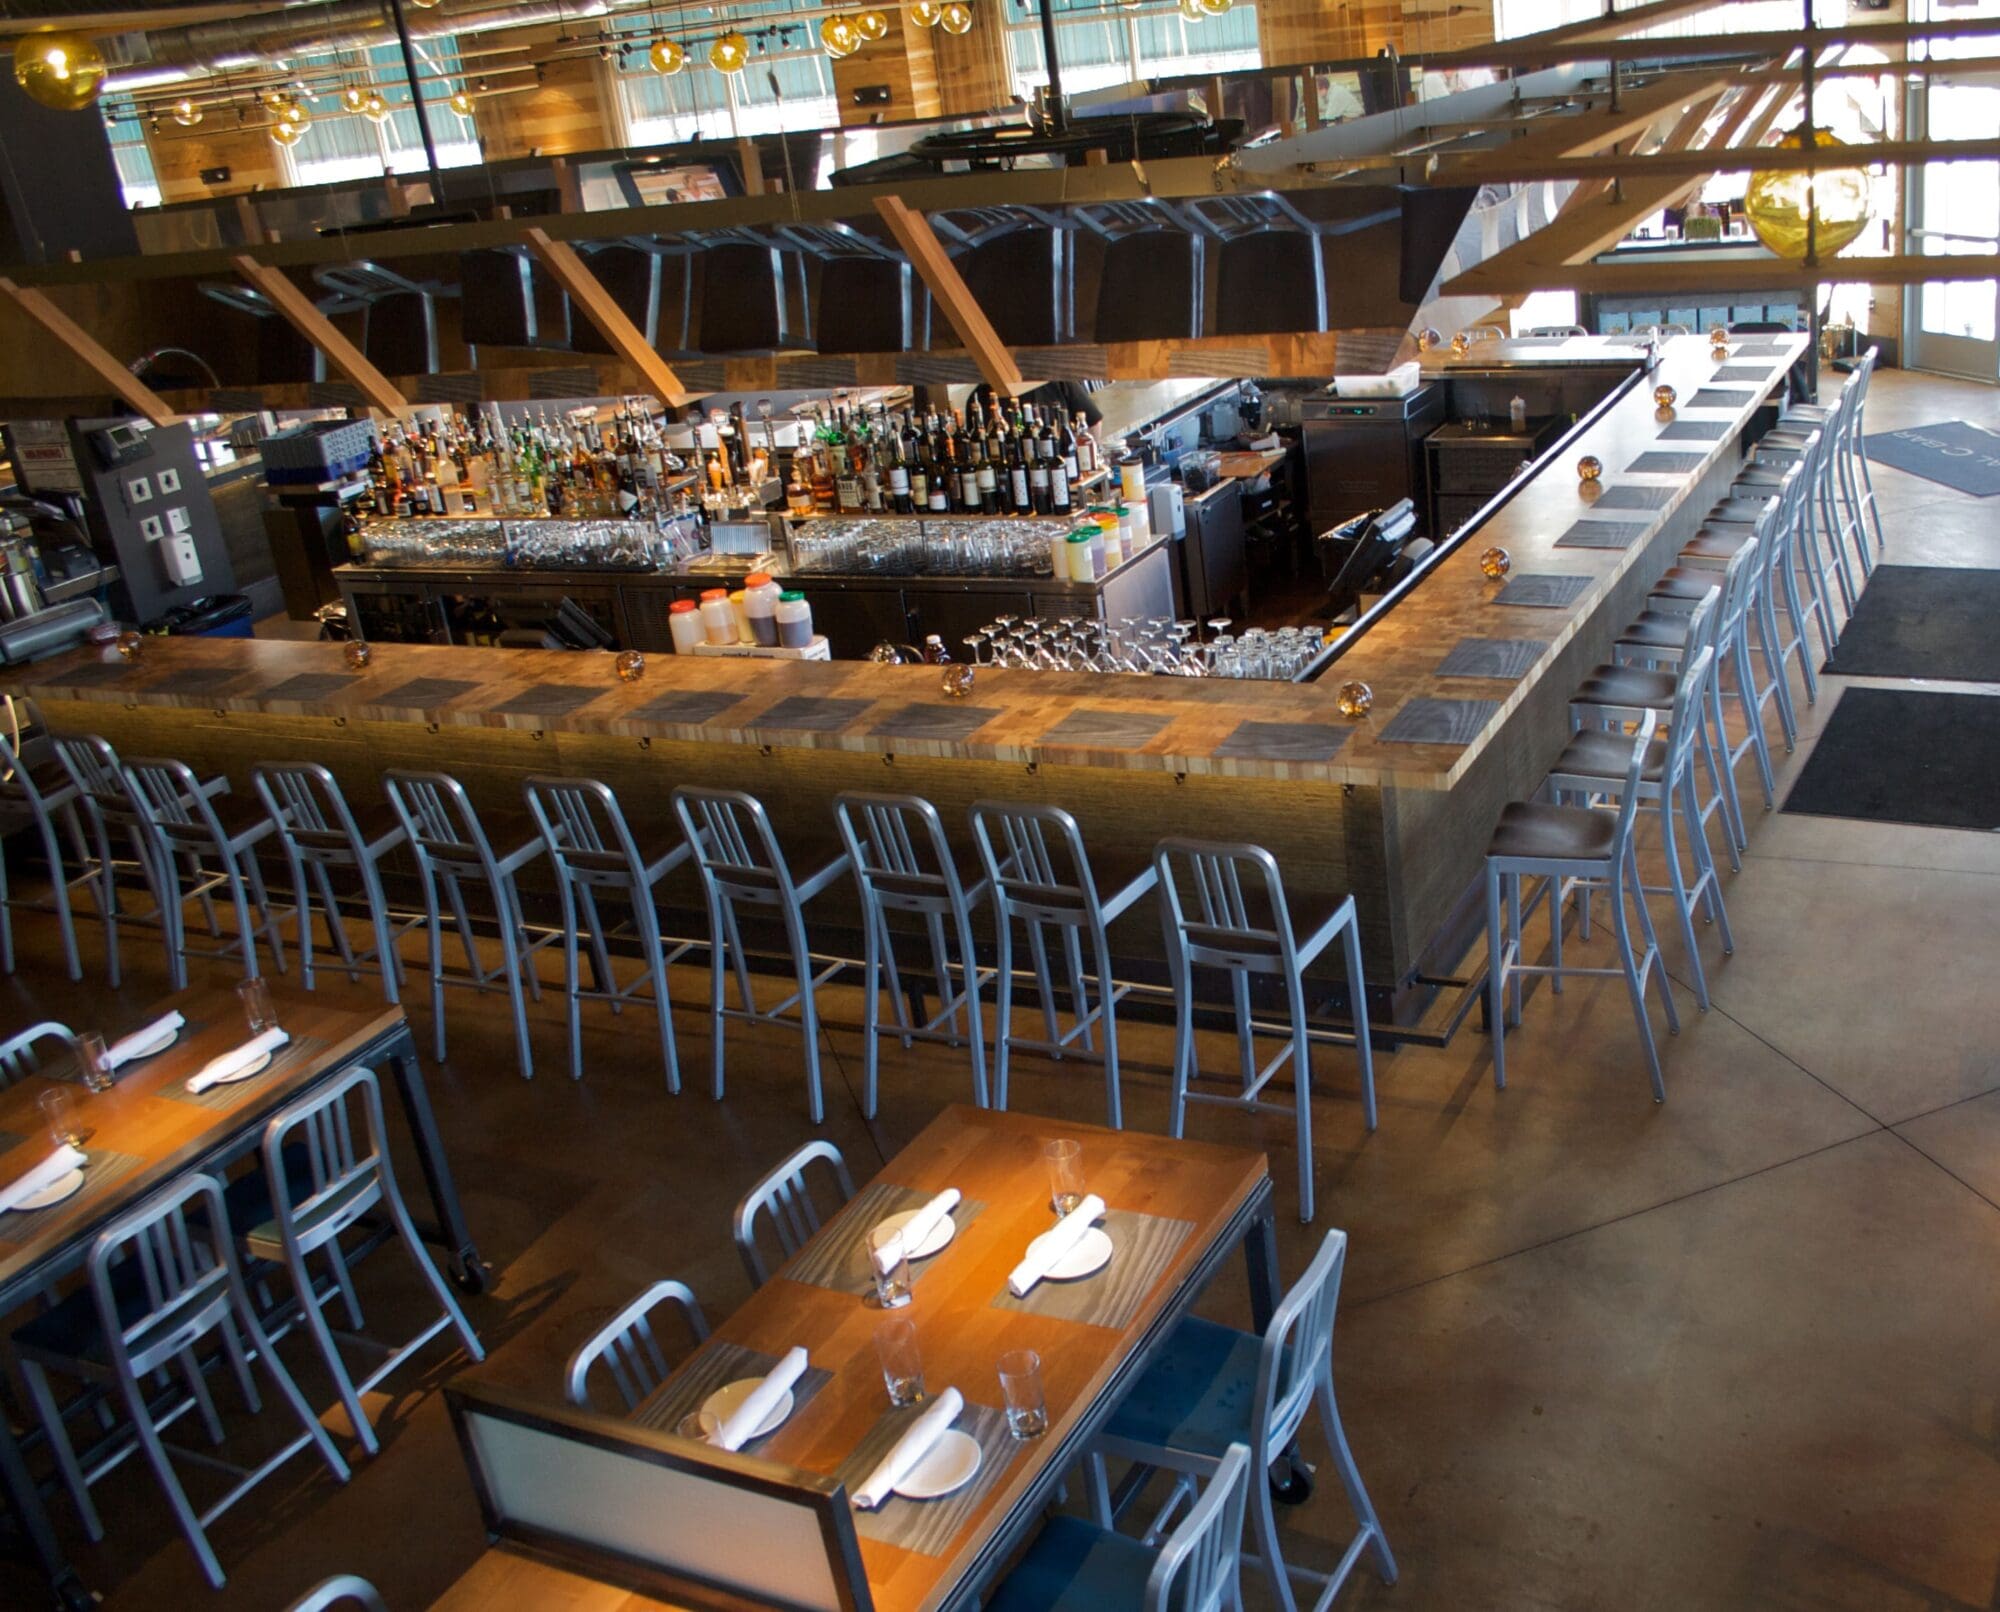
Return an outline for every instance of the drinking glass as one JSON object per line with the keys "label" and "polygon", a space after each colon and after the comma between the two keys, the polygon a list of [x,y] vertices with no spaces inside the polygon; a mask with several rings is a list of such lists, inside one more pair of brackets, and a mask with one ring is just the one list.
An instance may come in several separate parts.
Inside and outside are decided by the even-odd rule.
{"label": "drinking glass", "polygon": [[1081,1203],[1085,1195],[1081,1143],[1071,1139],[1054,1139],[1044,1143],[1043,1154],[1049,1177],[1051,1208],[1058,1216],[1067,1215]]}
{"label": "drinking glass", "polygon": [[878,1302],[884,1310],[901,1308],[911,1302],[913,1285],[906,1246],[900,1230],[877,1226],[869,1235],[868,1246]]}
{"label": "drinking glass", "polygon": [[242,981],[236,988],[250,1034],[255,1035],[277,1026],[277,1019],[271,998],[267,981],[260,976]]}
{"label": "drinking glass", "polygon": [[112,1087],[114,1076],[107,1063],[108,1054],[105,1041],[101,1034],[85,1031],[77,1036],[78,1056],[82,1082],[92,1093],[107,1091]]}
{"label": "drinking glass", "polygon": [[997,1365],[1009,1430],[1013,1437],[1024,1440],[1039,1436],[1047,1430],[1048,1418],[1039,1356],[1034,1350],[1022,1349],[1008,1352],[1000,1356]]}
{"label": "drinking glass", "polygon": [[94,1134],[95,1127],[84,1123],[81,1106],[74,1087],[57,1085],[42,1090],[37,1100],[51,1140],[55,1145],[81,1148]]}
{"label": "drinking glass", "polygon": [[915,1323],[907,1318],[898,1317],[879,1322],[874,1333],[874,1341],[891,1405],[902,1406],[919,1403],[926,1395]]}
{"label": "drinking glass", "polygon": [[711,1442],[721,1425],[720,1420],[714,1413],[697,1408],[682,1416],[675,1430],[681,1437],[701,1442]]}

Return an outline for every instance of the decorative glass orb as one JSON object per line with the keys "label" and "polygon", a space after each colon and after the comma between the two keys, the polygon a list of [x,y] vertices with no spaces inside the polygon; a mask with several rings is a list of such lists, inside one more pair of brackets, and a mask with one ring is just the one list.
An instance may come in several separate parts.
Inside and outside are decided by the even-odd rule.
{"label": "decorative glass orb", "polygon": [[348,667],[356,672],[366,668],[372,660],[372,646],[364,640],[350,640],[344,648],[343,657]]}
{"label": "decorative glass orb", "polygon": [[940,11],[940,24],[946,32],[955,35],[965,35],[972,28],[974,16],[971,6],[964,0],[946,0]]}
{"label": "decorative glass orb", "polygon": [[17,40],[13,72],[22,90],[39,104],[57,111],[77,111],[91,104],[99,95],[108,67],[95,41],[86,35],[64,32],[30,34]]}
{"label": "decorative glass orb", "polygon": [[860,48],[864,40],[854,21],[845,15],[834,14],[822,18],[819,27],[819,36],[828,55],[836,60],[852,54]]}
{"label": "decorative glass orb", "polygon": [[942,0],[915,0],[908,8],[908,14],[911,20],[921,27],[934,28],[939,24],[942,16]]}
{"label": "decorative glass orb", "polygon": [[889,22],[885,13],[878,10],[870,10],[857,15],[854,20],[855,26],[865,41],[874,42],[884,39],[889,29]]}
{"label": "decorative glass orb", "polygon": [[361,112],[366,104],[370,92],[365,85],[350,85],[341,92],[339,99],[342,109],[351,113]]}
{"label": "decorative glass orb", "polygon": [[1677,392],[1671,385],[1663,384],[1656,387],[1654,393],[1654,400],[1658,408],[1664,410],[1671,410],[1677,401]]}
{"label": "decorative glass orb", "polygon": [[458,90],[448,97],[446,103],[450,110],[463,119],[472,117],[474,110],[474,102],[472,96],[464,90]]}
{"label": "decorative glass orb", "polygon": [[724,73],[734,73],[742,70],[747,63],[749,55],[749,42],[743,34],[733,31],[720,36],[711,46],[709,57],[711,66]]}
{"label": "decorative glass orb", "polygon": [[1207,19],[1208,14],[1200,0],[1178,0],[1178,10],[1184,20],[1193,23],[1199,23]]}
{"label": "decorative glass orb", "polygon": [[617,655],[615,662],[616,675],[621,682],[630,683],[638,681],[644,674],[646,662],[644,654],[636,649],[628,649]]}
{"label": "decorative glass orb", "polygon": [[282,146],[289,148],[295,145],[304,135],[306,128],[300,125],[280,120],[273,123],[270,128],[271,137]]}
{"label": "decorative glass orb", "polygon": [[116,640],[116,649],[121,658],[128,661],[136,661],[140,656],[144,641],[142,635],[135,631],[126,631],[119,634]]}
{"label": "decorative glass orb", "polygon": [[1443,345],[1443,339],[1439,331],[1431,327],[1426,327],[1418,333],[1417,342],[1420,351],[1434,351]]}
{"label": "decorative glass orb", "polygon": [[378,124],[386,122],[391,114],[391,109],[383,96],[377,90],[370,90],[365,97],[361,110],[363,115],[371,121]]}
{"label": "decorative glass orb", "polygon": [[1576,468],[1580,480],[1585,483],[1595,483],[1601,479],[1603,472],[1602,462],[1595,455],[1585,455],[1578,460]]}
{"label": "decorative glass orb", "polygon": [[1227,13],[1231,8],[1234,0],[1201,0],[1202,9],[1207,16],[1218,17]]}
{"label": "decorative glass orb", "polygon": [[[1862,166],[1817,170],[1766,170],[1750,175],[1743,203],[1746,218],[1760,241],[1775,255],[1796,261],[1805,259],[1809,246],[1820,255],[1832,256],[1853,242],[1862,232],[1873,214],[1868,177]],[[1840,148],[1844,143],[1822,129],[1813,131],[1814,148]],[[1779,150],[1802,150],[1805,131],[1795,130],[1777,143]]]}
{"label": "decorative glass orb", "polygon": [[1350,719],[1359,719],[1366,716],[1372,707],[1374,697],[1371,688],[1364,682],[1354,680],[1341,683],[1337,692],[1337,706],[1340,714]]}
{"label": "decorative glass orb", "polygon": [[1710,327],[1708,334],[1711,345],[1725,345],[1729,337],[1729,332],[1726,325],[1718,323]]}
{"label": "decorative glass orb", "polygon": [[975,667],[968,663],[952,663],[942,669],[940,686],[942,694],[951,698],[964,698],[972,692],[976,681]]}
{"label": "decorative glass orb", "polygon": [[661,38],[654,41],[648,53],[648,60],[653,69],[664,76],[671,76],[683,70],[686,62],[686,52],[680,44],[670,39]]}
{"label": "decorative glass orb", "polygon": [[1512,563],[1511,556],[1506,548],[1495,545],[1485,548],[1480,557],[1480,567],[1484,575],[1490,579],[1498,579],[1510,573]]}
{"label": "decorative glass orb", "polygon": [[899,666],[910,664],[909,656],[905,652],[905,647],[889,641],[880,641],[873,646],[865,658],[870,662],[879,665]]}
{"label": "decorative glass orb", "polygon": [[1469,350],[1471,343],[1469,335],[1461,330],[1452,337],[1450,344],[1450,352],[1457,357],[1464,357]]}
{"label": "decorative glass orb", "polygon": [[183,97],[172,105],[172,115],[175,123],[183,127],[194,127],[202,121],[204,114],[203,110],[189,98]]}

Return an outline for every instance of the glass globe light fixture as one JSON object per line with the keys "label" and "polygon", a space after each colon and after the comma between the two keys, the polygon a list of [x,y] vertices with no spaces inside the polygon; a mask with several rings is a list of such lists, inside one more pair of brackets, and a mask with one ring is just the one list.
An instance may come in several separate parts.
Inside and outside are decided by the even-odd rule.
{"label": "glass globe light fixture", "polygon": [[926,28],[935,28],[941,20],[943,7],[940,0],[915,0],[908,9],[909,18],[919,26]]}
{"label": "glass globe light fixture", "polygon": [[649,62],[656,71],[664,76],[672,76],[682,71],[686,61],[685,49],[673,40],[661,38],[654,41],[648,53]]}
{"label": "glass globe light fixture", "polygon": [[1227,13],[1233,5],[1233,0],[1201,0],[1201,8],[1206,15],[1212,17],[1219,17]]}
{"label": "glass globe light fixture", "polygon": [[1191,23],[1198,23],[1206,20],[1209,14],[1200,0],[1178,0],[1178,12],[1184,20]]}
{"label": "glass globe light fixture", "polygon": [[448,96],[446,104],[453,112],[462,118],[472,118],[474,111],[473,97],[466,91],[461,89]]}
{"label": "glass globe light fixture", "polygon": [[197,125],[203,120],[204,110],[189,98],[183,97],[172,105],[172,117],[177,124],[183,127],[192,127]]}
{"label": "glass globe light fixture", "polygon": [[964,0],[946,0],[941,11],[940,24],[946,32],[955,35],[965,35],[973,27],[974,15],[971,6]]}
{"label": "glass globe light fixture", "polygon": [[839,13],[823,17],[819,26],[819,37],[828,55],[834,59],[841,59],[853,54],[864,42],[861,33],[851,18]]}
{"label": "glass globe light fixture", "polygon": [[85,35],[65,31],[31,35],[17,41],[13,68],[17,83],[28,96],[42,106],[59,111],[81,110],[96,100],[109,68],[95,41]]}
{"label": "glass globe light fixture", "polygon": [[391,109],[379,91],[370,90],[365,97],[361,110],[363,115],[373,122],[379,124],[386,122],[390,115]]}
{"label": "glass globe light fixture", "polygon": [[303,136],[306,131],[305,126],[283,121],[275,121],[270,127],[271,137],[283,146],[289,148],[295,145]]}
{"label": "glass globe light fixture", "polygon": [[[1835,255],[1861,235],[1873,213],[1867,172],[1861,166],[1816,170],[1764,170],[1750,175],[1743,204],[1746,218],[1760,241],[1777,256],[1795,261],[1804,260],[1809,248],[1824,256]],[[1822,130],[1814,130],[1813,143],[1816,149],[1839,148],[1844,143]],[[1796,130],[1778,142],[1778,149],[1799,150],[1804,146],[1804,130]]]}
{"label": "glass globe light fixture", "polygon": [[369,92],[364,85],[351,85],[342,90],[339,100],[342,109],[350,113],[360,113],[366,104]]}
{"label": "glass globe light fixture", "polygon": [[749,42],[743,34],[732,31],[717,38],[711,47],[709,54],[710,64],[719,71],[726,73],[740,72],[747,63],[749,55]]}
{"label": "glass globe light fixture", "polygon": [[854,20],[855,25],[865,42],[875,42],[884,38],[889,30],[889,22],[885,13],[877,9],[858,14]]}

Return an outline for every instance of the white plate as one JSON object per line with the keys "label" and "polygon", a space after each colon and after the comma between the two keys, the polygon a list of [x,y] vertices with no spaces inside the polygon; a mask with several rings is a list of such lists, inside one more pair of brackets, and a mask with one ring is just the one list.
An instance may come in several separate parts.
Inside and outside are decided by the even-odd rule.
{"label": "white plate", "polygon": [[[930,1258],[948,1246],[955,1236],[955,1223],[951,1215],[947,1213],[937,1224],[921,1248],[907,1251],[907,1257],[914,1259]],[[900,1231],[919,1211],[913,1210],[893,1214],[878,1223],[877,1230]]]}
{"label": "white plate", "polygon": [[911,1500],[929,1500],[943,1497],[963,1487],[979,1470],[983,1453],[976,1440],[962,1431],[950,1430],[945,1433],[893,1489],[895,1493]]}
{"label": "white plate", "polygon": [[85,1183],[85,1174],[83,1168],[76,1168],[41,1190],[22,1199],[13,1206],[16,1210],[38,1210],[53,1206],[69,1198],[81,1190]]}
{"label": "white plate", "polygon": [[1109,1235],[1100,1227],[1093,1226],[1064,1257],[1055,1263],[1047,1273],[1047,1279],[1062,1281],[1077,1280],[1090,1275],[1103,1268],[1112,1257],[1113,1245]]}
{"label": "white plate", "polygon": [[[762,1377],[736,1380],[715,1391],[702,1402],[700,1410],[715,1416],[719,1424],[725,1424],[751,1393],[763,1383]],[[794,1394],[788,1389],[781,1397],[762,1423],[749,1437],[756,1438],[767,1436],[784,1423],[794,1409]]]}
{"label": "white plate", "polygon": [[274,1052],[267,1050],[257,1059],[240,1070],[212,1081],[210,1085],[222,1085],[238,1083],[251,1078],[267,1069],[273,1060]]}
{"label": "white plate", "polygon": [[181,1026],[171,1026],[150,1040],[133,1048],[120,1060],[119,1069],[123,1070],[133,1064],[156,1055],[174,1043],[181,1035]]}

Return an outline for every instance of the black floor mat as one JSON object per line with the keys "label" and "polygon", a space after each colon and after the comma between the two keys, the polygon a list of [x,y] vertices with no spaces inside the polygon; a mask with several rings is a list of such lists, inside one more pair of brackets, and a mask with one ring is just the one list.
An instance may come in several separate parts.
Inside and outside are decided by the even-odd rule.
{"label": "black floor mat", "polygon": [[1825,670],[1847,676],[1914,677],[1947,681],[2000,682],[2000,570],[1880,565],[1864,588],[1852,620],[1842,629],[1839,643]]}
{"label": "black floor mat", "polygon": [[2000,830],[2000,696],[1852,687],[1845,689],[1782,808],[1787,812],[1987,831]]}

